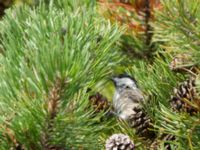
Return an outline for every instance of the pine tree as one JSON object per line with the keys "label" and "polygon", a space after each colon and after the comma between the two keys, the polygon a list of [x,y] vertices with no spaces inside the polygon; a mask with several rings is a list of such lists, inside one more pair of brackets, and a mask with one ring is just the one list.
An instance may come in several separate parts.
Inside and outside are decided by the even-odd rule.
{"label": "pine tree", "polygon": [[[37,150],[42,149],[46,150],[55,149],[100,149],[104,147],[104,143],[100,140],[101,134],[108,131],[111,127],[110,122],[100,121],[102,113],[94,117],[92,108],[88,110],[89,102],[89,94],[86,92],[88,87],[92,88],[95,83],[109,75],[113,67],[120,62],[120,57],[116,53],[110,50],[117,49],[114,44],[121,34],[121,30],[116,25],[112,25],[107,21],[97,15],[94,4],[90,4],[80,1],[73,1],[56,1],[56,4],[52,1],[48,4],[40,3],[38,7],[20,6],[8,11],[6,15],[0,24],[1,28],[1,46],[3,50],[1,54],[0,81],[1,112],[0,149],[22,149]],[[104,37],[99,42],[99,37]]]}
{"label": "pine tree", "polygon": [[[120,149],[134,149],[143,150],[147,149],[158,150],[190,149],[199,150],[200,128],[199,114],[200,109],[199,94],[200,87],[199,68],[199,40],[200,2],[196,0],[117,0],[98,0],[97,2],[89,0],[69,0],[45,1],[35,2],[35,6],[20,5],[7,10],[0,23],[0,115],[0,149],[29,150],[94,150],[119,148]],[[148,130],[152,132],[154,136],[141,135],[135,127],[131,127],[128,123],[119,119],[115,116],[109,115],[112,106],[110,89],[112,85],[106,85],[107,78],[120,72],[125,72],[135,77],[141,90],[145,95],[145,101],[136,118],[143,126],[140,116],[148,120]]]}
{"label": "pine tree", "polygon": [[[199,141],[199,88],[199,35],[199,1],[192,0],[180,1],[176,1],[162,0],[157,11],[150,10],[153,15],[154,19],[149,21],[148,23],[151,27],[152,31],[149,31],[152,35],[149,48],[146,44],[145,46],[144,40],[147,35],[143,32],[139,32],[144,35],[144,39],[136,36],[132,35],[131,39],[126,39],[124,45],[133,45],[129,48],[132,49],[140,47],[138,50],[142,57],[138,57],[137,53],[133,51],[128,52],[129,61],[123,59],[123,66],[125,63],[125,71],[135,77],[139,83],[140,87],[147,96],[146,104],[144,104],[144,111],[149,115],[152,120],[153,127],[151,129],[156,133],[156,138],[144,147],[145,141],[140,140],[136,134],[133,135],[134,142],[138,144],[138,148],[145,149],[199,149],[198,141]],[[124,1],[118,1],[115,6],[115,10],[119,6],[129,5],[129,7],[125,10],[130,12],[130,6],[132,10],[131,14],[134,14],[134,10],[141,7],[134,8],[136,2],[142,2],[142,0],[138,0],[134,1],[128,1],[125,5]],[[176,111],[172,106],[172,97],[176,97],[182,95],[181,102],[185,111]],[[146,49],[150,53],[150,57],[144,57]],[[148,1],[151,9],[153,6],[152,1]],[[195,77],[195,84],[184,84],[187,83],[192,83]],[[133,28],[132,33],[138,32],[134,31],[139,28]],[[132,131],[128,130],[126,134],[130,135]],[[124,18],[121,23],[127,23]],[[195,113],[191,113],[190,110],[195,110]],[[117,2],[113,1],[112,5]],[[134,15],[131,19],[135,19]],[[174,93],[174,89],[176,89],[176,93]],[[195,94],[187,94],[191,92]],[[130,29],[128,33],[130,35]],[[120,14],[115,13],[119,16]]]}

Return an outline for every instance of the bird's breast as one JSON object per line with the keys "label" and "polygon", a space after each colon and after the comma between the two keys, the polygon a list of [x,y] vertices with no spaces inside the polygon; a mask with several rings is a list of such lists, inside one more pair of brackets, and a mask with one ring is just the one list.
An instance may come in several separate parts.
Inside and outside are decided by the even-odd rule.
{"label": "bird's breast", "polygon": [[139,106],[139,103],[135,102],[130,98],[126,96],[125,97],[121,97],[121,95],[117,93],[114,95],[113,102],[113,106],[115,110],[115,111],[118,115],[120,118],[125,120],[129,118],[130,115],[135,114],[134,109],[134,108]]}

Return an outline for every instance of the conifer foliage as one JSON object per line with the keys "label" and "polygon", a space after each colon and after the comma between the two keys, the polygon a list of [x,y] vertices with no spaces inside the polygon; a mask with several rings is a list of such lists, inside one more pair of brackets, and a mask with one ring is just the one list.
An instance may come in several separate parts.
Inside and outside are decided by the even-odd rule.
{"label": "conifer foliage", "polygon": [[[199,33],[200,29],[200,1],[196,0],[95,0],[34,0],[29,4],[37,4],[33,6],[16,5],[6,10],[6,14],[0,19],[0,149],[5,150],[96,150],[106,149],[113,150],[119,149],[144,150],[198,150],[200,146],[200,94],[200,63],[199,59],[200,39]],[[125,72],[136,79],[139,87],[144,94],[145,101],[131,118],[132,123],[120,120],[112,111],[112,93],[110,93],[111,86],[103,83],[108,82],[108,78],[120,72]],[[9,1],[0,1],[0,12],[11,5]]]}
{"label": "conifer foliage", "polygon": [[[121,31],[116,26],[112,26],[109,22],[102,18],[97,19],[98,17],[92,4],[89,5],[85,2],[80,1],[80,3],[72,1],[57,1],[55,4],[52,0],[48,5],[41,2],[39,6],[32,8],[25,6],[21,6],[8,11],[8,13],[0,23],[1,29],[1,46],[3,50],[1,56],[0,76],[1,122],[1,126],[0,149],[26,149],[35,150],[43,149],[47,150],[54,149],[101,149],[104,144],[99,142],[100,136],[102,131],[107,130],[107,122],[97,124],[99,116],[91,118],[91,112],[86,110],[87,106],[88,94],[85,92],[88,87],[92,87],[95,83],[109,74],[112,67],[117,64],[120,60],[116,52],[111,52],[111,49],[115,49],[114,44],[121,34]],[[102,41],[98,41],[99,36],[103,37]]]}

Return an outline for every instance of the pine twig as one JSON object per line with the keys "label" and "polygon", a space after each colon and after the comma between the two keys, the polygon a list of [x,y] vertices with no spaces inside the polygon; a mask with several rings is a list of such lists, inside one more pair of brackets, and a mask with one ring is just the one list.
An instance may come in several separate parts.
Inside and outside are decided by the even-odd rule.
{"label": "pine twig", "polygon": [[12,113],[14,114],[10,114],[8,118],[6,119],[4,123],[0,128],[2,128],[4,130],[3,135],[4,137],[8,139],[8,140],[12,142],[13,146],[9,148],[12,150],[25,150],[24,146],[17,140],[15,135],[11,129],[9,128],[9,124],[13,118],[16,114],[17,113]]}
{"label": "pine twig", "polygon": [[49,93],[47,105],[47,112],[48,114],[47,119],[46,130],[43,135],[42,137],[42,141],[43,149],[46,150],[63,150],[65,149],[61,147],[56,145],[53,145],[49,142],[51,141],[51,137],[50,135],[53,130],[54,126],[54,121],[56,117],[59,110],[61,100],[64,92],[64,88],[66,87],[66,82],[61,80],[60,78],[57,78],[54,85],[50,91]]}
{"label": "pine twig", "polygon": [[152,34],[151,32],[152,28],[149,23],[150,22],[151,14],[150,4],[150,0],[145,0],[145,12],[144,10],[145,14],[145,33],[146,37],[145,44],[148,46],[151,44]]}
{"label": "pine twig", "polygon": [[11,148],[14,150],[24,150],[23,146],[19,143],[15,137],[16,136],[12,133],[11,128],[10,130],[7,126],[5,130],[6,131],[6,135],[7,135],[14,145],[15,146]]}

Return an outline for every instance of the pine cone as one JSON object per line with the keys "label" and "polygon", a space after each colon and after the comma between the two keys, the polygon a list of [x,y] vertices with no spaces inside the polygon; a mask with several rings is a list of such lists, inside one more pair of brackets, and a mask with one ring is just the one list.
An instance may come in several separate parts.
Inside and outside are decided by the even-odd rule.
{"label": "pine cone", "polygon": [[129,137],[129,136],[122,134],[113,134],[110,138],[106,140],[106,150],[134,150],[134,144]]}
{"label": "pine cone", "polygon": [[93,95],[89,96],[89,100],[96,113],[101,112],[99,111],[104,111],[108,110],[109,106],[110,108],[110,104],[107,99],[107,98],[103,96],[103,95],[98,92]]}
{"label": "pine cone", "polygon": [[[164,150],[172,150],[172,148],[170,144],[167,142],[176,140],[176,137],[173,135],[168,134],[164,134],[160,137],[156,138],[153,142],[150,147],[150,150],[160,150],[161,148],[160,147],[162,142],[164,141]],[[176,150],[177,149],[176,145],[173,150]]]}
{"label": "pine cone", "polygon": [[180,112],[186,112],[192,115],[198,112],[198,108],[196,108],[187,102],[185,101],[188,101],[199,106],[200,102],[200,100],[197,91],[196,92],[195,78],[191,78],[187,80],[186,81],[179,85],[179,87],[174,89],[174,96],[172,96],[170,103],[173,109],[174,110]]}
{"label": "pine cone", "polygon": [[135,108],[134,110],[136,113],[130,116],[129,123],[132,128],[135,128],[136,132],[137,135],[147,138],[152,138],[150,139],[154,138],[155,134],[153,133],[155,132],[148,130],[153,127],[150,125],[151,121],[150,119],[144,112],[141,108]]}
{"label": "pine cone", "polygon": [[181,69],[182,68],[189,68],[193,66],[187,64],[192,64],[192,56],[191,54],[187,54],[183,53],[185,54],[179,54],[175,56],[172,60],[169,65],[169,68],[174,71],[177,70]]}
{"label": "pine cone", "polygon": [[[164,145],[166,150],[172,150],[172,149],[169,143],[166,143],[168,141],[172,141],[176,140],[176,137],[173,135],[169,135],[169,134],[165,136],[165,142],[166,140],[165,144]],[[175,147],[175,149],[176,149],[176,148]]]}
{"label": "pine cone", "polygon": [[200,73],[199,72],[199,68],[196,63],[195,65],[192,60],[193,56],[192,55],[188,53],[183,53],[185,54],[179,54],[175,56],[172,60],[169,65],[169,68],[173,71],[178,72],[182,72],[192,74],[192,75]]}

